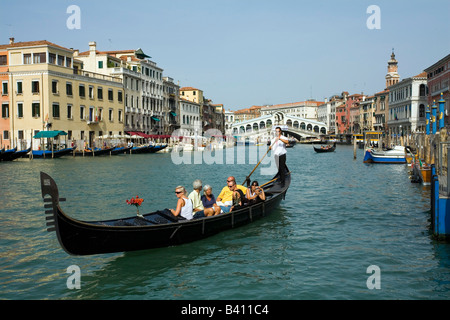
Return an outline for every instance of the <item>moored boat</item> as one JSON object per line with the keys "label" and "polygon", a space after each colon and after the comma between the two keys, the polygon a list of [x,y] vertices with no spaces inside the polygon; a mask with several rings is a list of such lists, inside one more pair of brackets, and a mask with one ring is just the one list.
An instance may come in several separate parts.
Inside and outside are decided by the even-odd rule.
{"label": "moored boat", "polygon": [[17,148],[14,149],[14,152],[5,152],[1,157],[1,161],[11,161],[15,160],[19,158],[25,157],[31,150],[31,148],[30,148],[23,150],[17,151]]}
{"label": "moored boat", "polygon": [[400,146],[396,146],[391,149],[378,150],[376,149],[370,148],[366,150],[364,159],[364,163],[373,163],[394,164],[403,164],[407,163],[406,156],[406,152],[405,147]]}
{"label": "moored boat", "polygon": [[34,159],[46,159],[59,158],[69,154],[73,153],[74,148],[65,148],[65,149],[53,151],[45,150],[34,150],[32,151],[32,155]]}
{"label": "moored boat", "polygon": [[283,188],[277,181],[278,175],[263,187],[266,195],[266,200],[255,204],[244,206],[229,213],[197,219],[189,220],[180,219],[172,215],[168,208],[143,215],[104,221],[80,221],[66,214],[61,207],[60,203],[66,199],[59,199],[59,192],[56,183],[48,174],[40,172],[42,196],[44,199],[47,217],[48,232],[55,231],[60,244],[67,253],[74,255],[88,255],[142,250],[177,245],[203,239],[223,231],[244,225],[266,216],[273,212],[285,197],[291,181],[291,175],[287,174]]}

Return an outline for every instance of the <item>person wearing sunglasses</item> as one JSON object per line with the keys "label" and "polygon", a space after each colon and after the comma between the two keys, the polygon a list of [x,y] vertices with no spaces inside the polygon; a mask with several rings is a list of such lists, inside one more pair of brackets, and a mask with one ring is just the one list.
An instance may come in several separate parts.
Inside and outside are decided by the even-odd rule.
{"label": "person wearing sunglasses", "polygon": [[187,197],[187,193],[186,189],[182,186],[179,186],[175,188],[175,194],[178,199],[176,209],[170,209],[171,213],[176,217],[180,216],[188,220],[194,219],[193,218],[193,206],[191,200]]}
{"label": "person wearing sunglasses", "polygon": [[221,192],[217,198],[217,203],[221,208],[221,210],[225,213],[229,213],[233,204],[233,195],[235,191],[235,189],[237,189],[241,190],[243,194],[246,194],[247,190],[247,188],[241,185],[237,185],[234,177],[230,176],[227,180],[227,186],[223,188]]}

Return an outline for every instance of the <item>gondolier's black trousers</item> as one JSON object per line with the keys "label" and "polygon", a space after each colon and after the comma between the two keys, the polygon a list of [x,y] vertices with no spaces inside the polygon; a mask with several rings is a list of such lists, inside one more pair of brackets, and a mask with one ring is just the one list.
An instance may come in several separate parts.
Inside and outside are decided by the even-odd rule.
{"label": "gondolier's black trousers", "polygon": [[280,182],[283,187],[285,183],[285,179],[286,171],[285,173],[286,163],[286,154],[282,154],[284,155],[276,156],[275,155],[275,159],[277,164],[278,170],[278,174],[280,177]]}

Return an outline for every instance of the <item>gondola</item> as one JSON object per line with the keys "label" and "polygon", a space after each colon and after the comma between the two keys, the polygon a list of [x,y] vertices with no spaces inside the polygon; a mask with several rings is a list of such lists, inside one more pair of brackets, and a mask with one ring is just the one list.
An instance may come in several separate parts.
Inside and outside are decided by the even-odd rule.
{"label": "gondola", "polygon": [[7,161],[7,159],[13,155],[17,150],[17,148],[6,150],[3,148],[0,153],[0,161]]}
{"label": "gondola", "polygon": [[129,153],[132,147],[131,146],[129,147],[117,147],[110,151],[111,153],[111,155],[117,155],[122,154]]}
{"label": "gondola", "polygon": [[110,152],[116,147],[109,147],[111,148],[106,148],[102,149],[98,148],[94,148],[94,150],[93,150],[90,148],[84,150],[84,152],[82,151],[76,151],[74,155],[77,156],[95,156],[110,155]]}
{"label": "gondola", "polygon": [[151,145],[144,145],[146,146],[134,147],[130,150],[131,155],[132,154],[144,154],[151,153],[151,150],[155,147]]}
{"label": "gondola", "polygon": [[64,149],[55,151],[45,150],[46,151],[40,150],[34,150],[32,151],[32,155],[34,159],[46,159],[59,158],[64,156],[73,153],[74,148],[66,148]]}
{"label": "gondola", "polygon": [[73,255],[89,255],[142,250],[172,246],[187,243],[206,238],[220,232],[247,224],[268,215],[276,209],[284,198],[289,187],[292,175],[287,174],[283,188],[277,181],[277,176],[264,187],[266,197],[265,201],[242,207],[229,213],[192,220],[186,220],[177,218],[167,209],[145,214],[141,217],[137,216],[113,220],[88,222],[78,220],[66,214],[59,204],[66,199],[59,198],[58,188],[55,182],[47,173],[40,173],[42,195],[44,202],[48,231],[55,231],[60,244],[67,253]]}
{"label": "gondola", "polygon": [[[31,148],[29,148],[25,150],[17,151],[16,147],[13,152],[6,152],[2,154],[1,161],[11,161],[15,160],[19,158],[25,157],[31,150]],[[8,151],[10,151],[9,149]]]}
{"label": "gondola", "polygon": [[155,153],[164,149],[168,147],[167,143],[166,145],[159,145],[153,146],[153,147],[150,151],[150,153]]}
{"label": "gondola", "polygon": [[332,145],[334,146],[328,146],[325,148],[317,148],[313,146],[314,150],[318,153],[334,152],[336,149],[336,142]]}

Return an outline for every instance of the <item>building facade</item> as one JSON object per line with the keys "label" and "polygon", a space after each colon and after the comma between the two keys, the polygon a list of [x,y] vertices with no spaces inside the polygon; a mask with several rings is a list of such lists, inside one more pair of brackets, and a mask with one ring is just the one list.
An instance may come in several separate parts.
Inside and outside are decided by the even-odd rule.
{"label": "building facade", "polygon": [[180,127],[178,131],[177,131],[180,136],[187,136],[202,135],[201,116],[200,112],[201,108],[200,104],[180,97],[179,103],[180,107],[179,113],[180,119]]}
{"label": "building facade", "polygon": [[[7,49],[7,46],[0,46],[0,74],[1,92],[0,101],[1,107],[0,130],[0,149],[8,149],[12,148],[13,144],[10,137],[10,132],[11,128],[10,123],[10,107],[9,96],[11,91],[10,86],[8,70],[9,61],[9,57]],[[15,40],[11,37],[10,42],[12,42]]]}
{"label": "building facade", "polygon": [[17,42],[6,45],[9,59],[8,69],[10,89],[9,103],[10,107],[10,138],[15,145],[29,146],[33,144],[33,149],[40,148],[40,140],[31,139],[38,132],[44,130],[62,130],[68,133],[66,142],[77,141],[77,145],[83,144],[93,146],[98,142],[98,138],[105,134],[122,134],[124,115],[123,87],[120,79],[91,72],[85,72],[81,70],[81,62],[75,59],[73,50],[65,48],[47,41]]}
{"label": "building facade", "polygon": [[399,140],[400,137],[410,137],[411,133],[416,132],[425,132],[426,119],[427,91],[427,76],[426,71],[414,77],[405,79],[398,83],[389,87],[389,112],[388,125],[390,138]]}
{"label": "building facade", "polygon": [[450,126],[450,59],[450,54],[445,57],[429,67],[424,70],[426,72],[427,76],[428,96],[427,94],[428,105],[432,106],[434,102],[438,105],[438,102],[441,98],[441,93],[444,100],[444,106],[445,110],[444,115],[444,122],[447,127]]}

